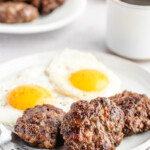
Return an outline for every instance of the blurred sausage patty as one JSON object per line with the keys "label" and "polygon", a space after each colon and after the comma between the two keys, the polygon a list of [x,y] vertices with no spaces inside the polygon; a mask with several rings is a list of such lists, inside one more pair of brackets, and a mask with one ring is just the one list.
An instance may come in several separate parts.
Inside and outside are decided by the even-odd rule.
{"label": "blurred sausage patty", "polygon": [[125,126],[123,130],[125,136],[130,136],[134,134],[136,134],[142,132],[148,131],[150,128],[150,102],[149,98],[145,95],[134,93],[133,93],[129,91],[124,91],[123,93],[117,94],[109,99],[111,99],[113,101],[124,111],[125,117]]}
{"label": "blurred sausage patty", "polygon": [[73,104],[72,103],[71,109],[64,117],[61,127],[61,134],[62,134],[65,141],[65,145],[67,146],[68,150],[95,150],[99,149],[104,150],[114,150],[116,146],[118,146],[122,140],[123,136],[122,130],[124,126],[124,114],[122,110],[118,107],[117,107],[115,103],[106,98],[96,98],[89,103],[86,101],[80,101]]}
{"label": "blurred sausage patty", "polygon": [[47,14],[51,12],[60,6],[66,1],[64,0],[31,0],[31,4],[37,7],[42,14]]}
{"label": "blurred sausage patty", "polygon": [[60,138],[59,135],[59,128],[64,115],[66,114],[61,110],[51,105],[46,104],[42,106],[39,106],[39,105],[33,108],[27,109],[24,113],[22,117],[18,119],[16,124],[15,127],[15,131],[22,140],[23,138],[23,140],[31,145],[36,146],[42,148],[54,148],[56,145],[58,138]]}
{"label": "blurred sausage patty", "polygon": [[31,5],[21,2],[0,2],[0,22],[5,23],[16,23],[29,22],[37,18],[38,16],[39,18],[39,14],[38,9]]}
{"label": "blurred sausage patty", "polygon": [[[43,14],[47,14],[51,12],[60,6],[66,1],[64,0],[12,0],[11,1],[18,2],[25,2],[29,4],[31,4],[39,9],[39,12]],[[4,1],[9,1],[11,0],[3,0]]]}

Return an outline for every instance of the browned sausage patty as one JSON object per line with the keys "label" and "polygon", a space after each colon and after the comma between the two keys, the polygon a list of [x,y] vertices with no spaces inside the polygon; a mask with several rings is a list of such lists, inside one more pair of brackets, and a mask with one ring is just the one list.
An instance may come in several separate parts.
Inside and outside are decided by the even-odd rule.
{"label": "browned sausage patty", "polygon": [[63,4],[65,0],[31,0],[31,4],[37,7],[38,7],[39,11],[43,14],[47,14],[51,12]]}
{"label": "browned sausage patty", "polygon": [[1,2],[0,5],[0,22],[5,23],[14,23],[29,22],[35,19],[39,16],[38,9],[35,7],[31,5],[21,2]]}
{"label": "browned sausage patty", "polygon": [[125,126],[123,130],[125,136],[130,136],[134,134],[141,133],[139,132],[144,132],[150,129],[150,102],[149,98],[145,95],[134,93],[127,91],[123,91],[125,92],[116,95],[110,98],[112,101],[116,102],[117,105],[124,111],[125,117]]}
{"label": "browned sausage patty", "polygon": [[64,0],[42,0],[42,2],[41,13],[46,14],[50,13],[51,12],[60,6],[64,3]]}
{"label": "browned sausage patty", "polygon": [[116,146],[118,146],[122,140],[123,139],[123,135],[122,130],[124,126],[124,114],[122,110],[118,107],[117,107],[115,103],[106,98],[96,98],[89,103],[86,101],[80,101],[73,104],[72,103],[71,109],[64,117],[61,127],[61,134],[62,134],[65,141],[65,145],[66,145],[68,150],[114,150]]}
{"label": "browned sausage patty", "polygon": [[55,107],[47,104],[48,105],[38,106],[37,106],[33,108],[27,109],[24,113],[22,117],[18,119],[16,124],[15,127],[15,131],[22,140],[23,138],[23,140],[31,145],[36,146],[42,148],[53,148],[57,145],[56,144],[59,134],[59,128],[64,115],[66,114],[62,111],[62,110]]}
{"label": "browned sausage patty", "polygon": [[1,1],[6,1],[21,2],[25,2],[29,4],[31,4],[39,9],[39,12],[43,14],[47,14],[51,12],[60,6],[66,1],[64,0],[0,0]]}

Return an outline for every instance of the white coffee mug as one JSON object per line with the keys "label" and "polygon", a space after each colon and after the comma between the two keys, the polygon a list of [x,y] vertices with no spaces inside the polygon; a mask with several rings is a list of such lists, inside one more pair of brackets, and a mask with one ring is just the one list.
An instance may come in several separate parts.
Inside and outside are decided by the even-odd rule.
{"label": "white coffee mug", "polygon": [[150,5],[138,5],[126,3],[119,0],[107,0],[108,7],[107,22],[107,42],[108,48],[119,55],[132,59],[136,59],[141,60],[146,59],[150,59]]}

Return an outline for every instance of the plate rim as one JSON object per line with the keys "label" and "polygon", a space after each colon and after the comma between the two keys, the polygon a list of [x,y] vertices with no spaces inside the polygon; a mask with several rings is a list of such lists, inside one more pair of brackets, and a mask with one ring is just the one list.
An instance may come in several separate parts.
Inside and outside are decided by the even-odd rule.
{"label": "plate rim", "polygon": [[[86,52],[86,51],[90,53],[93,53],[95,55],[97,53],[101,55],[103,55],[114,58],[115,60],[115,58],[119,60],[119,61],[123,61],[125,63],[129,63],[136,67],[137,68],[141,70],[145,73],[149,75],[150,77],[150,71],[147,70],[141,66],[137,64],[137,63],[127,59],[120,57],[116,55],[104,52],[103,52],[96,50],[92,50],[86,49],[88,50],[84,49],[69,49],[72,50],[77,50],[82,52]],[[4,65],[7,65],[9,63],[23,59],[33,57],[37,57],[42,55],[46,55],[54,52],[58,52],[58,53],[64,50],[65,49],[52,49],[47,51],[41,52],[39,52],[31,54],[27,54],[23,56],[19,56],[15,58],[10,59],[7,61],[2,62],[0,63],[0,67]]]}

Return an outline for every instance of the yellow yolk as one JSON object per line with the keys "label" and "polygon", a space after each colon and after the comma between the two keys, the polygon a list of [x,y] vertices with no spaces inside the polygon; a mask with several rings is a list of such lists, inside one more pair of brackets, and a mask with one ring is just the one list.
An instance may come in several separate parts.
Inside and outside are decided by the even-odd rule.
{"label": "yellow yolk", "polygon": [[81,70],[76,72],[71,75],[70,80],[73,86],[74,86],[79,89],[83,91],[92,92],[96,92],[101,91],[107,87],[109,83],[109,81],[107,77],[108,76],[106,76],[100,72],[96,70],[88,69],[83,69],[85,70]]}
{"label": "yellow yolk", "polygon": [[28,108],[32,108],[36,106],[37,105],[49,104],[50,102],[51,94],[45,89],[39,86],[35,85],[23,85],[25,86],[21,86],[17,87],[10,92],[7,96],[7,100],[10,105],[17,109],[22,110],[26,110]]}

